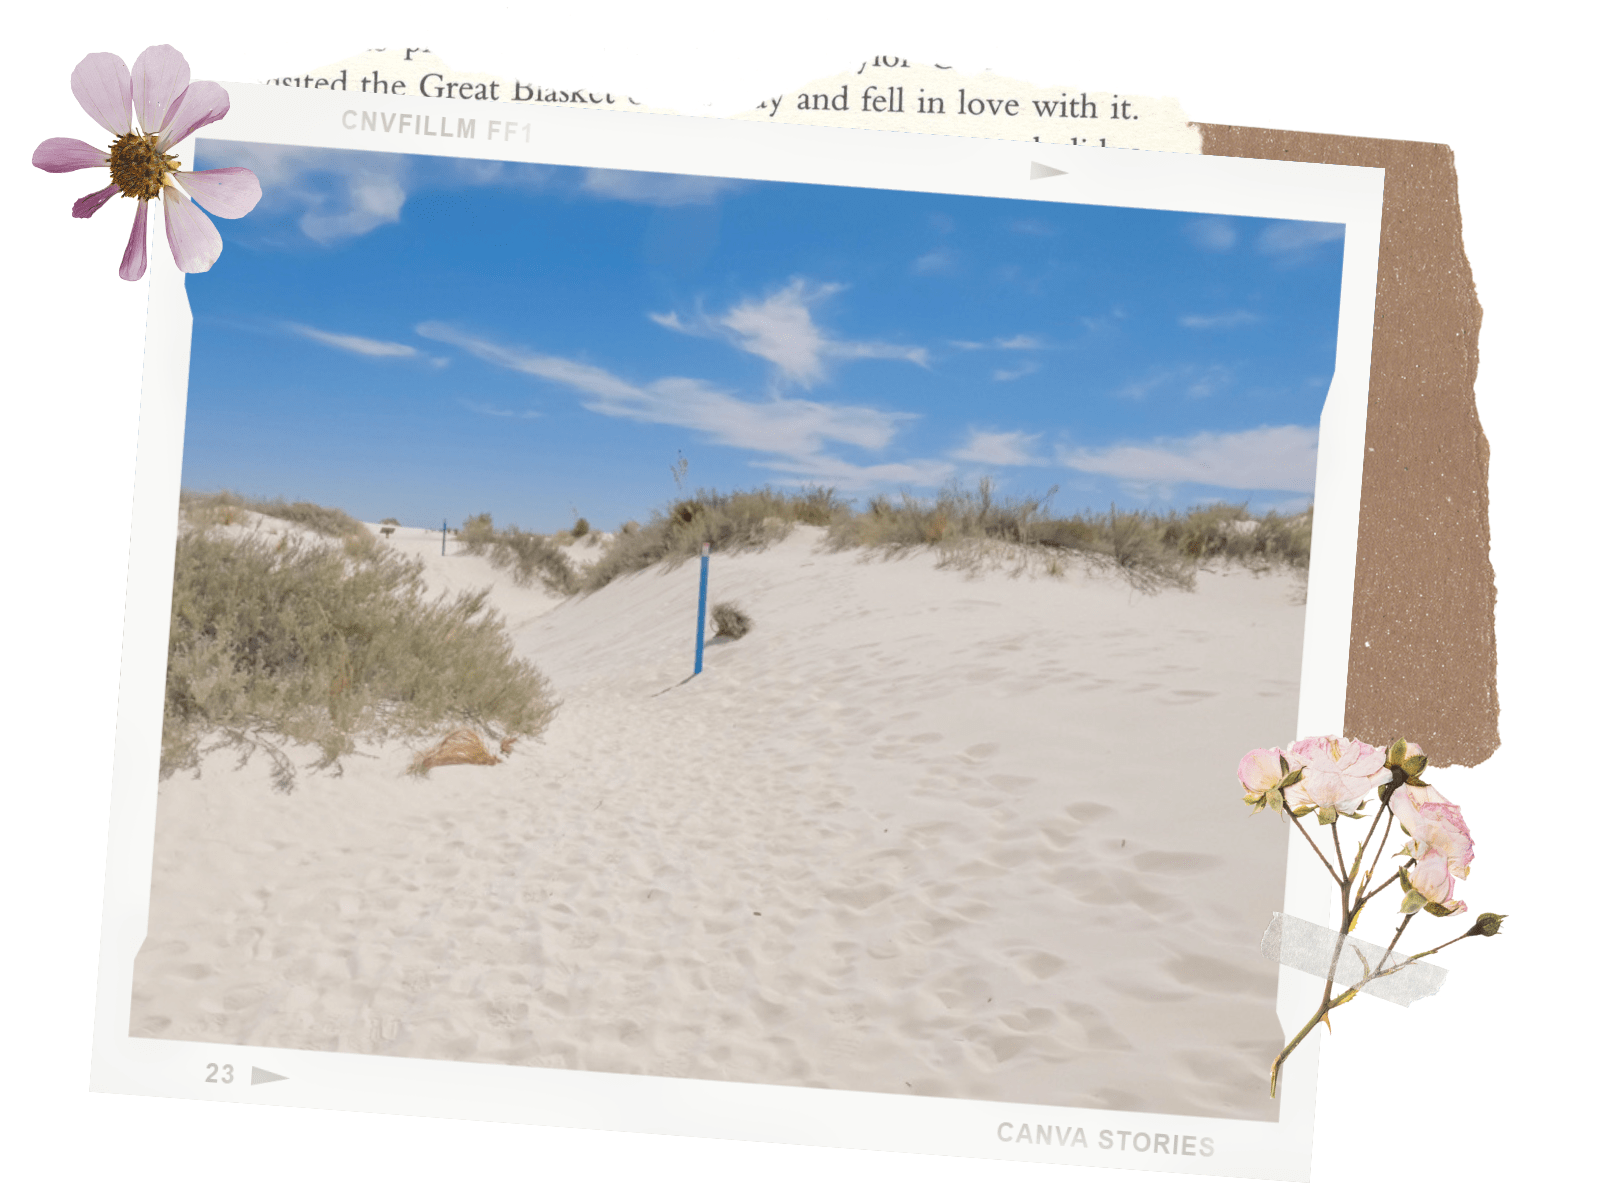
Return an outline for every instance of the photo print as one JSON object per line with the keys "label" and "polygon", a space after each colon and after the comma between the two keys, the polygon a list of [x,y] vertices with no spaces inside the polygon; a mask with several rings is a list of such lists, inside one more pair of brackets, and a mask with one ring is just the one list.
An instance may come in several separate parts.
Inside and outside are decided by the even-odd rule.
{"label": "photo print", "polygon": [[[1233,771],[1242,748],[1292,741],[1304,712],[1309,617],[1348,634],[1348,593],[1313,553],[1329,543],[1318,459],[1350,301],[1350,224],[1339,220],[725,173],[422,153],[244,138],[199,142],[199,165],[249,165],[265,192],[211,273],[193,276],[180,469],[169,482],[158,759],[149,751],[145,924],[122,974],[123,1047],[180,1047],[210,1063],[232,1046],[292,1080],[302,1057],[494,1067],[507,1087],[761,1085],[759,1096],[928,1103],[982,1126],[983,1153],[1028,1155],[1042,1140],[1062,1160],[1250,1174],[1285,1170],[1216,1147],[1309,1143],[1309,1098],[1269,1099],[1265,1071],[1282,1044],[1280,968],[1259,947],[1293,880],[1289,826],[1238,805]],[[1354,455],[1330,519],[1351,536]]]}

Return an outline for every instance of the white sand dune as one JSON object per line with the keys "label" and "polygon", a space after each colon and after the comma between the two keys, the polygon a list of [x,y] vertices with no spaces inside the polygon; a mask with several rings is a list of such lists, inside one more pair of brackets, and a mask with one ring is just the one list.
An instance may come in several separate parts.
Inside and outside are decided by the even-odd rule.
{"label": "white sand dune", "polygon": [[292,794],[271,791],[268,764],[218,755],[161,785],[150,933],[137,962],[131,1029],[146,1036],[1270,1120],[1264,1073],[1282,1038],[1272,1007],[1277,973],[1256,948],[1283,891],[1284,825],[1247,814],[1232,774],[1241,752],[1292,736],[1304,611],[1286,575],[1202,572],[1195,593],[1137,594],[1113,578],[961,576],[921,552],[888,562],[823,551],[818,530],[801,529],[770,550],[713,559],[711,601],[736,600],[755,622],[748,638],[707,645],[705,673],[691,680],[697,568],[646,571],[569,601],[511,584],[477,557],[438,554],[437,531],[400,530],[394,544],[424,554],[430,583],[452,589],[491,583],[520,650],[548,675],[563,704],[547,734],[493,767],[443,767],[421,782],[402,775],[411,750],[394,744],[346,761],[342,775],[304,773]]}

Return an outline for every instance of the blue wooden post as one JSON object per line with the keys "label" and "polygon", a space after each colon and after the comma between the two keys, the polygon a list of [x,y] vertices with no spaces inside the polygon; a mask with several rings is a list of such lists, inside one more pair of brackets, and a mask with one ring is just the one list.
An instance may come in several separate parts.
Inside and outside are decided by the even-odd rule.
{"label": "blue wooden post", "polygon": [[441,555],[445,556],[447,553],[446,549],[447,519],[441,521]]}
{"label": "blue wooden post", "polygon": [[708,578],[709,570],[709,543],[703,543],[702,547],[700,576],[694,674],[702,673],[707,611]]}

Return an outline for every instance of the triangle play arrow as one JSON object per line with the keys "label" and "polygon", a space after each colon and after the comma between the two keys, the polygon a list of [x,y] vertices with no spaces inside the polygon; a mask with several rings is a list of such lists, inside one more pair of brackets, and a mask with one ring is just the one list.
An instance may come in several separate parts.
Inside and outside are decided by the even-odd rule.
{"label": "triangle play arrow", "polygon": [[1048,177],[1062,175],[1068,173],[1063,170],[1055,168],[1033,161],[1030,165],[1030,178],[1035,180]]}
{"label": "triangle play arrow", "polygon": [[288,1078],[252,1065],[250,1083],[256,1085],[284,1080]]}

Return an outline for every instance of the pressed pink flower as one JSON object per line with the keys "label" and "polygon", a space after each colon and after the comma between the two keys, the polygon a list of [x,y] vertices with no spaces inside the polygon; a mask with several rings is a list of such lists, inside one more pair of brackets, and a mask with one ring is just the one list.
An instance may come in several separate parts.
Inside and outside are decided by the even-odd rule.
{"label": "pressed pink flower", "polygon": [[1319,821],[1330,824],[1338,815],[1353,816],[1359,812],[1362,800],[1387,774],[1385,763],[1386,752],[1355,739],[1331,737],[1313,737],[1294,743],[1285,756],[1290,765],[1301,770],[1301,777],[1286,793],[1286,798],[1296,806],[1307,805],[1318,810]]}
{"label": "pressed pink flower", "polygon": [[1237,774],[1246,791],[1245,802],[1252,805],[1255,812],[1268,807],[1281,812],[1284,799],[1284,788],[1299,777],[1298,772],[1286,765],[1283,753],[1276,747],[1269,749],[1257,749],[1246,754],[1240,763]]}
{"label": "pressed pink flower", "polygon": [[1390,798],[1390,808],[1411,838],[1402,848],[1402,852],[1417,859],[1420,866],[1426,856],[1437,855],[1449,874],[1461,879],[1467,878],[1474,855],[1473,842],[1459,807],[1450,802],[1431,786],[1406,784],[1397,789]]}
{"label": "pressed pink flower", "polygon": [[1443,852],[1426,848],[1409,871],[1407,878],[1410,891],[1420,896],[1426,907],[1436,915],[1449,915],[1467,910],[1465,902],[1453,898],[1453,889],[1456,875]]}
{"label": "pressed pink flower", "polygon": [[1278,786],[1285,773],[1282,767],[1282,752],[1276,747],[1269,749],[1260,749],[1249,752],[1240,762],[1238,776],[1246,791],[1258,795]]}
{"label": "pressed pink flower", "polygon": [[130,72],[121,58],[108,52],[87,55],[72,73],[72,90],[86,112],[116,138],[106,151],[72,138],[51,138],[40,144],[31,159],[36,167],[54,173],[97,167],[110,169],[111,185],[75,201],[71,215],[87,219],[118,193],[139,202],[119,273],[126,281],[141,279],[147,267],[147,206],[150,199],[162,199],[168,242],[179,270],[192,273],[208,270],[221,253],[222,240],[211,220],[195,206],[197,201],[217,217],[238,218],[252,210],[262,195],[257,178],[246,168],[226,168],[186,173],[169,150],[198,129],[225,116],[230,106],[226,90],[211,81],[190,82],[188,63],[171,45],[147,47]]}

